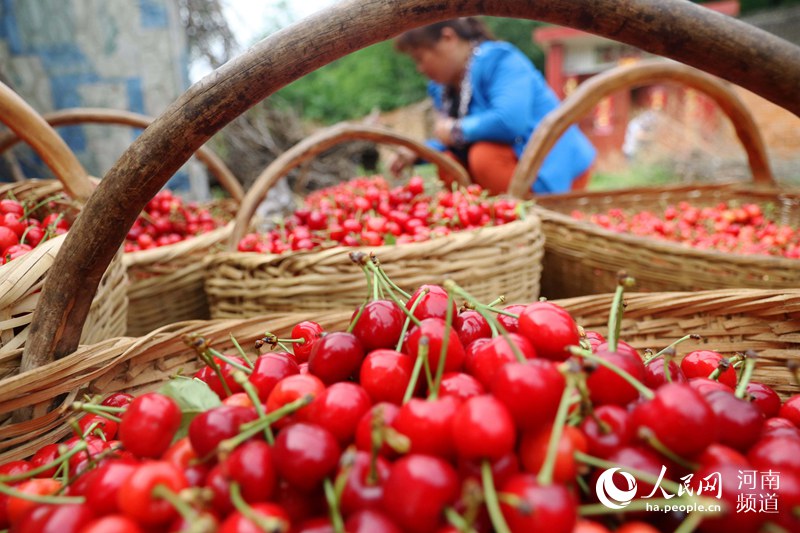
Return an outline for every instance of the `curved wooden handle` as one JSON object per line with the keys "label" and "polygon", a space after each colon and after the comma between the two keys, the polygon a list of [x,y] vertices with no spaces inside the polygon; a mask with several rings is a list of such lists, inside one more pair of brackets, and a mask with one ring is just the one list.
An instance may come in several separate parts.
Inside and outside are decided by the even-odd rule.
{"label": "curved wooden handle", "polygon": [[78,343],[80,332],[99,280],[141,209],[201,145],[233,119],[281,87],[338,58],[412,28],[448,18],[482,14],[495,16],[527,18],[578,28],[694,65],[734,82],[800,115],[800,100],[796,96],[800,81],[800,47],[742,22],[683,0],[643,2],[636,0],[456,0],[344,0],[269,36],[192,86],[172,104],[137,138],[103,179],[70,232],[53,268],[60,275],[47,277],[23,357],[22,371],[73,352]]}
{"label": "curved wooden handle", "polygon": [[74,154],[63,140],[36,111],[15,92],[5,84],[0,83],[0,120],[19,137],[27,142],[42,159],[62,184],[66,193],[72,198],[81,202],[85,202],[93,192],[94,187],[89,178],[88,174]]}
{"label": "curved wooden handle", "polygon": [[346,123],[341,123],[319,131],[296,144],[273,161],[257,178],[248,191],[237,214],[233,231],[229,241],[229,249],[235,250],[238,242],[247,232],[251,220],[259,204],[273,185],[283,176],[302,163],[340,143],[352,140],[363,140],[375,142],[396,144],[411,149],[420,157],[436,165],[441,171],[453,176],[459,184],[466,186],[471,182],[467,171],[455,160],[413,139],[379,127]]}
{"label": "curved wooden handle", "polygon": [[509,192],[516,197],[525,198],[532,196],[532,187],[546,156],[561,136],[569,127],[591,111],[594,106],[607,96],[621,89],[662,82],[680,83],[702,92],[711,97],[730,119],[746,152],[754,182],[761,184],[776,185],[770,166],[765,144],[751,113],[726,82],[693,68],[681,64],[654,59],[614,68],[588,79],[563,101],[561,105],[546,115],[537,127],[524,150],[511,181]]}
{"label": "curved wooden handle", "polygon": [[[102,108],[66,108],[41,115],[44,120],[52,127],[89,123],[121,125],[144,129],[148,127],[154,119],[148,116],[128,111]],[[205,146],[201,146],[194,155],[198,161],[202,162],[223,187],[238,204],[244,197],[243,187],[220,157]],[[15,132],[6,132],[0,135],[0,153],[4,152],[22,140]]]}

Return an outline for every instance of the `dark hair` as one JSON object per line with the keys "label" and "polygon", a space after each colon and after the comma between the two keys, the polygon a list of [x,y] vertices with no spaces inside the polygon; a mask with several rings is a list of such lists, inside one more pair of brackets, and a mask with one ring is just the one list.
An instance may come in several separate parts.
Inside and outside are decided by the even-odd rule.
{"label": "dark hair", "polygon": [[405,53],[417,48],[434,46],[439,39],[444,28],[451,28],[461,39],[480,42],[490,40],[495,40],[494,36],[482,21],[474,17],[463,17],[455,19],[445,20],[426,26],[410,30],[398,36],[393,43],[398,51]]}

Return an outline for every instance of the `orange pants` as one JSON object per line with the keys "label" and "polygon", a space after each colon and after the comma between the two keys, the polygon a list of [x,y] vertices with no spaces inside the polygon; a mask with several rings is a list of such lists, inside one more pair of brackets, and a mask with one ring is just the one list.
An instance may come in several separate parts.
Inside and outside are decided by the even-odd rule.
{"label": "orange pants", "polygon": [[[483,141],[474,143],[470,148],[467,157],[466,167],[473,181],[493,195],[497,195],[507,192],[518,161],[513,148],[510,145]],[[571,190],[583,190],[588,183],[591,173],[591,168],[574,179]],[[453,180],[452,176],[442,175],[440,172],[440,178],[449,186]],[[448,156],[458,159],[453,153],[447,152]]]}

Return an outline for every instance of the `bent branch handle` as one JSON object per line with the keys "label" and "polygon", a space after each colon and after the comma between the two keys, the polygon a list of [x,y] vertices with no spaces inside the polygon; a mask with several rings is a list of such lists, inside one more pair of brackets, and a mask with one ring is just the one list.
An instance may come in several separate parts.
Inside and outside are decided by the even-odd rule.
{"label": "bent branch handle", "polygon": [[583,83],[555,109],[545,116],[537,127],[524,150],[511,181],[509,192],[516,197],[523,198],[532,196],[532,186],[547,154],[566,130],[584,116],[605,97],[621,89],[662,82],[679,83],[704,93],[714,100],[731,121],[746,152],[754,182],[758,184],[775,185],[774,179],[763,139],[751,113],[726,82],[686,65],[658,60],[648,60],[633,64],[617,67],[592,77]]}
{"label": "bent branch handle", "polygon": [[137,138],[105,176],[78,218],[53,266],[60,275],[47,277],[23,357],[22,371],[67,354],[75,350],[97,283],[140,211],[182,164],[215,133],[239,115],[280,88],[338,58],[412,28],[453,17],[484,15],[533,19],[581,29],[695,66],[738,84],[800,115],[800,99],[796,98],[800,80],[800,48],[769,33],[695,4],[679,0],[642,1],[634,0],[454,0],[344,0],[271,35],[193,85],[171,105]]}
{"label": "bent branch handle", "polygon": [[229,248],[234,251],[238,242],[247,233],[250,222],[259,204],[274,184],[291,170],[306,161],[340,143],[353,140],[364,140],[379,143],[389,143],[399,145],[410,149],[420,157],[436,165],[440,171],[455,177],[459,184],[466,186],[471,182],[467,171],[455,160],[413,139],[379,127],[345,123],[341,123],[319,131],[296,144],[273,161],[258,177],[248,191],[237,214],[234,228],[229,243]]}
{"label": "bent branch handle", "polygon": [[[52,127],[91,123],[113,125],[121,125],[144,129],[148,127],[154,119],[148,116],[128,111],[102,108],[67,108],[41,115],[44,120]],[[223,187],[237,203],[241,202],[244,196],[244,191],[242,186],[224,162],[213,152],[205,146],[201,146],[194,155],[198,161],[202,162]],[[22,140],[15,132],[5,132],[0,137],[0,153],[4,152]]]}
{"label": "bent branch handle", "polygon": [[27,142],[42,159],[62,184],[66,193],[72,198],[82,203],[86,201],[93,192],[94,187],[89,178],[88,174],[74,154],[63,140],[42,117],[15,92],[4,84],[0,83],[0,120],[19,137]]}

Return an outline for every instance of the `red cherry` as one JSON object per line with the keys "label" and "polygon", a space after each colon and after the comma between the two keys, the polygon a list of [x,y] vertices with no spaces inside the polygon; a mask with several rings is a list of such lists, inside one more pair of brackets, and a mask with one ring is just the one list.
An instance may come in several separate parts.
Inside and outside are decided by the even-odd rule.
{"label": "red cherry", "polygon": [[[491,385],[491,391],[508,408],[517,427],[524,429],[540,428],[554,420],[566,384],[565,379],[552,361],[532,358],[524,363],[509,363],[499,369]],[[532,409],[533,404],[536,408]]]}
{"label": "red cherry", "polygon": [[369,509],[380,510],[383,496],[383,485],[388,477],[390,470],[390,463],[382,457],[377,457],[373,465],[370,452],[357,451],[353,456],[346,474],[346,480],[341,498],[341,508],[343,515],[347,516],[355,512]]}
{"label": "red cherry", "polygon": [[778,416],[790,420],[796,427],[800,428],[800,394],[796,394],[789,398],[780,408]]}
{"label": "red cherry", "polygon": [[368,509],[353,513],[347,519],[345,523],[345,530],[349,533],[402,533],[402,530],[385,514],[375,510]]}
{"label": "red cherry", "polygon": [[711,469],[716,466],[724,464],[730,464],[739,466],[742,470],[751,468],[749,462],[743,454],[736,450],[726,445],[713,443],[708,446],[704,452],[697,457],[696,461],[700,468]]}
{"label": "red cherry", "polygon": [[501,489],[502,493],[515,496],[523,507],[513,506],[506,501],[501,502],[501,510],[511,531],[546,531],[554,533],[571,533],[577,520],[577,506],[575,499],[567,488],[559,484],[540,485],[534,476],[527,474],[518,474],[505,483]]}
{"label": "red cherry", "polygon": [[667,367],[669,374],[669,380],[665,371],[664,360],[660,358],[650,362],[645,365],[644,384],[650,388],[655,389],[669,382],[685,382],[687,381],[681,370],[679,365],[674,360],[670,360]]}
{"label": "red cherry", "polygon": [[800,475],[800,456],[797,452],[800,441],[793,437],[781,436],[775,436],[761,439],[755,443],[747,453],[747,457],[755,469],[762,470],[771,470],[780,472],[787,471],[793,471]]}
{"label": "red cherry", "polygon": [[86,504],[67,504],[65,505],[38,505],[28,513],[12,528],[15,533],[81,533],[84,526],[90,523],[95,516]]}
{"label": "red cherry", "polygon": [[88,523],[80,529],[80,533],[144,533],[136,521],[123,515],[116,514],[97,518]]}
{"label": "red cherry", "polygon": [[[599,366],[587,377],[587,384],[592,402],[596,405],[612,404],[625,405],[639,398],[639,391],[623,378],[604,366]],[[599,350],[595,355],[603,359],[609,363],[625,371],[641,382],[644,378],[644,366],[641,360],[626,354],[617,352],[610,352],[606,350]]]}
{"label": "red cherry", "polygon": [[473,310],[466,310],[459,313],[453,320],[453,326],[463,346],[467,346],[473,341],[479,338],[491,338],[491,330],[487,321],[481,314]]}
{"label": "red cherry", "polygon": [[781,406],[781,401],[779,396],[772,388],[765,384],[751,381],[747,384],[746,391],[752,402],[763,414],[765,418],[777,416]]}
{"label": "red cherry", "polygon": [[[302,364],[301,367],[301,373],[288,376],[277,383],[267,398],[266,407],[267,412],[270,413],[290,403],[303,397],[310,397],[312,400],[317,397],[325,390],[325,386],[320,379],[311,374],[302,372]],[[306,405],[290,415],[282,418],[274,424],[275,427],[281,428],[288,424],[301,419],[308,413],[308,405]]]}
{"label": "red cherry", "polygon": [[519,333],[530,341],[539,357],[557,361],[566,360],[570,355],[566,348],[570,346],[578,346],[580,341],[577,325],[569,313],[563,308],[551,302],[535,302],[525,307],[519,317]]}
{"label": "red cherry", "polygon": [[117,495],[121,487],[128,478],[138,467],[138,463],[134,461],[122,460],[113,460],[104,463],[94,470],[87,485],[85,493],[86,502],[97,516],[120,512]]}
{"label": "red cherry", "polygon": [[189,485],[180,469],[169,463],[160,461],[149,461],[138,466],[125,480],[120,487],[117,494],[117,504],[122,512],[142,525],[155,526],[169,522],[177,516],[177,511],[169,502],[155,495],[153,490],[159,485],[163,485],[176,494]]}
{"label": "red cherry", "polygon": [[[508,333],[517,333],[519,328],[519,319],[505,314],[500,313],[496,316],[498,321],[503,326]],[[504,311],[517,315],[520,315],[524,310],[526,306],[521,304],[513,304],[504,307]]]}
{"label": "red cherry", "polygon": [[[224,398],[229,395],[222,383],[223,378],[231,395],[243,391],[242,387],[233,378],[233,373],[236,369],[230,364],[215,357],[214,360],[219,367],[222,378],[215,370],[208,366],[204,367],[195,373],[194,377],[206,383],[220,398]],[[235,356],[228,356],[233,360],[240,364],[244,364],[243,358]]]}
{"label": "red cherry", "polygon": [[325,477],[329,476],[337,466],[341,450],[333,434],[326,429],[314,424],[300,423],[295,423],[281,430],[276,439],[274,447],[275,464],[281,477],[292,485],[305,491],[309,491],[319,486]]}
{"label": "red cherry", "polygon": [[[715,371],[724,357],[717,352],[710,350],[697,350],[687,354],[682,360],[680,366],[682,371],[687,378],[703,377],[707,377]],[[736,387],[736,376],[735,369],[731,366],[719,375],[718,381],[726,385],[732,389]]]}
{"label": "red cherry", "polygon": [[[554,483],[569,483],[574,481],[578,473],[578,464],[574,457],[576,451],[585,453],[588,448],[587,441],[582,432],[573,426],[564,426],[557,448],[556,457],[552,475]],[[552,424],[540,430],[528,431],[523,434],[520,444],[519,451],[520,459],[524,469],[531,473],[538,474],[544,464],[552,432]]]}
{"label": "red cherry", "polygon": [[[486,342],[482,342],[471,347],[465,362],[466,370],[487,388],[491,387],[495,376],[499,369],[508,363],[517,361],[517,357],[512,347],[504,336],[497,336]],[[532,359],[536,357],[536,352],[526,338],[514,333],[507,334],[513,344],[525,359]]]}
{"label": "red cherry", "polygon": [[[423,284],[415,291],[406,303],[406,308],[410,310],[414,309],[413,314],[420,321],[430,318],[446,319],[448,296],[446,291],[441,286],[428,284]],[[455,302],[451,302],[452,315],[455,319],[457,315],[457,310]],[[414,307],[418,299],[421,301]]]}
{"label": "red cherry", "polygon": [[359,421],[371,406],[371,400],[365,389],[356,383],[344,382],[333,384],[316,397],[312,403],[308,406],[307,421],[318,425],[328,430],[334,435],[341,446],[346,447],[354,438]]}
{"label": "red cherry", "polygon": [[245,407],[222,405],[202,412],[193,418],[189,425],[188,435],[193,448],[198,456],[204,458],[213,453],[219,444],[224,440],[238,435],[241,426],[246,423],[255,420],[257,416],[254,409]]}
{"label": "red cherry", "polygon": [[315,343],[309,358],[309,371],[320,379],[323,383],[328,384],[346,380],[357,373],[365,356],[363,348],[357,337],[351,333],[341,332],[333,332],[320,339]]}
{"label": "red cherry", "polygon": [[[365,451],[371,452],[373,447],[372,432],[373,426],[377,425],[381,427],[387,428],[392,426],[399,412],[399,407],[394,404],[386,402],[382,402],[374,404],[369,411],[363,415],[357,427],[356,434],[356,443],[357,449]],[[388,443],[384,441],[378,452],[381,456],[389,458],[394,458],[397,454]]]}
{"label": "red cherry", "polygon": [[462,402],[470,398],[484,394],[485,390],[482,384],[476,379],[468,374],[460,372],[443,373],[439,391],[439,396],[453,396]]}
{"label": "red cherry", "polygon": [[249,441],[236,448],[222,463],[222,473],[229,479],[239,484],[243,498],[249,503],[264,502],[271,500],[277,485],[277,474],[274,462],[272,448],[263,441]]}
{"label": "red cherry", "polygon": [[755,404],[735,397],[733,393],[724,391],[713,391],[705,395],[706,400],[716,416],[717,422],[717,442],[730,446],[739,451],[746,452],[758,439],[761,432],[764,419],[764,415]]}
{"label": "red cherry", "polygon": [[621,448],[630,444],[634,436],[634,429],[630,414],[626,409],[615,405],[604,405],[596,408],[591,415],[586,417],[580,424],[580,428],[586,437],[589,454],[601,458],[606,458]]}
{"label": "red cherry", "polygon": [[272,352],[261,355],[254,362],[253,370],[248,379],[255,387],[258,393],[258,397],[262,402],[266,401],[276,384],[285,377],[299,373],[299,367],[293,356],[289,354],[280,352]]}
{"label": "red cherry", "polygon": [[[366,352],[381,348],[393,348],[398,343],[405,320],[405,315],[398,305],[388,300],[374,300],[365,304],[362,312],[353,330],[353,334],[357,337]],[[353,318],[358,314],[359,310],[355,310]]]}
{"label": "red cherry", "polygon": [[437,457],[419,454],[410,454],[393,463],[389,476],[384,485],[384,509],[392,520],[406,530],[422,533],[434,532],[443,522],[443,513],[445,508],[456,500],[459,489],[457,473],[447,461]]}
{"label": "red cherry", "polygon": [[[289,531],[290,519],[288,513],[280,506],[273,503],[262,503],[251,504],[251,510],[254,515],[265,521],[275,523],[276,531]],[[219,528],[218,533],[263,533],[264,529],[260,525],[255,523],[239,511],[235,511],[228,516]]]}
{"label": "red cherry", "polygon": [[303,321],[294,326],[291,332],[292,339],[303,339],[305,342],[293,344],[293,352],[298,363],[307,361],[315,343],[322,336],[323,328],[318,323],[311,321]]}
{"label": "red cherry", "polygon": [[393,423],[394,429],[409,438],[411,442],[410,452],[415,453],[433,455],[448,458],[454,454],[454,442],[451,428],[453,419],[460,402],[450,395],[433,400],[426,400],[414,398],[401,406]]}
{"label": "red cherry", "polygon": [[359,381],[371,398],[372,402],[376,403],[384,401],[397,404],[401,403],[412,374],[414,362],[412,358],[406,354],[388,349],[378,349],[369,353],[361,364]]}
{"label": "red cherry", "polygon": [[144,394],[134,399],[122,415],[119,427],[119,437],[125,448],[139,457],[154,458],[160,457],[168,448],[181,423],[181,410],[175,401],[164,395],[155,392]]}
{"label": "red cherry", "polygon": [[461,458],[468,459],[487,459],[494,462],[512,451],[516,440],[516,432],[511,415],[505,405],[491,395],[481,395],[466,400],[458,409],[453,417],[451,425],[453,438],[457,454]]}

